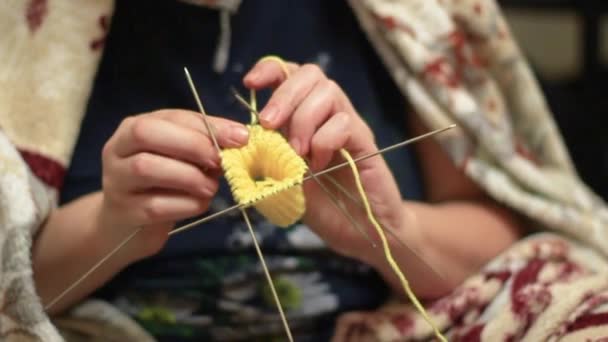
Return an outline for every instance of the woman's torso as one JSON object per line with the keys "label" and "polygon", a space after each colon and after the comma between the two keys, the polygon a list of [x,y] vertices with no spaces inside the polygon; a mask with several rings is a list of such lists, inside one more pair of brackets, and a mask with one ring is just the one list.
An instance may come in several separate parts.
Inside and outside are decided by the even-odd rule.
{"label": "woman's torso", "polygon": [[[142,5],[132,1],[119,1],[71,167],[68,173],[62,199],[66,201],[100,188],[100,153],[102,146],[125,116],[165,108],[196,108],[182,71],[184,66],[190,68],[207,111],[245,123],[249,116],[231,95],[231,87],[241,89],[241,77],[262,55],[275,54],[300,63],[317,63],[344,88],[354,105],[376,133],[378,146],[385,146],[403,139],[405,135],[405,104],[360,30],[346,3],[339,1],[308,0],[292,1],[244,1],[238,13],[232,17],[229,61],[225,71],[219,75],[211,69],[220,32],[218,13],[213,10],[185,4],[172,0],[159,0]],[[249,233],[240,216],[236,213],[212,221],[200,227],[172,237],[159,255],[130,266],[95,294],[114,303],[137,319],[154,334],[171,340],[232,339],[247,336],[281,336],[282,328],[254,251]],[[384,301],[388,291],[380,277],[369,268],[355,261],[334,254],[304,225],[298,224],[286,229],[278,229],[254,213],[253,221],[271,272],[276,279],[293,330],[300,340],[323,340],[330,336],[334,318],[342,311],[372,309]],[[407,198],[419,199],[423,196],[413,155],[407,150],[400,150],[385,156]],[[230,206],[233,202],[226,184],[223,184],[208,214]]]}

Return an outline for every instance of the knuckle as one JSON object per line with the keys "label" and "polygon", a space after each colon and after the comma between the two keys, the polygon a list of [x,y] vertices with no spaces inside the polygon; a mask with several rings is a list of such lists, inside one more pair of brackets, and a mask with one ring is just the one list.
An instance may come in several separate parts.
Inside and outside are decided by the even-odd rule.
{"label": "knuckle", "polygon": [[213,179],[209,179],[203,176],[199,175],[193,182],[192,180],[190,184],[185,185],[192,189],[200,189],[205,196],[213,197],[218,190],[219,186],[218,181]]}
{"label": "knuckle", "polygon": [[[215,129],[215,131],[221,131],[226,128],[230,127],[230,122],[220,117],[214,115],[210,115],[206,114],[206,120],[209,125]],[[198,114],[199,115],[194,115],[197,121],[201,126],[203,130],[203,132],[207,133],[207,127],[206,129],[205,119],[202,115]]]}
{"label": "knuckle", "polygon": [[200,134],[197,134],[192,131],[188,131],[183,135],[184,143],[185,145],[188,150],[193,152],[196,151],[201,148],[201,141],[204,136]]}
{"label": "knuckle", "polygon": [[153,112],[152,115],[157,116],[163,118],[169,118],[173,116],[175,112],[175,110],[171,109],[160,109]]}
{"label": "knuckle", "polygon": [[108,174],[104,174],[101,178],[101,186],[103,190],[105,196],[109,197],[109,199],[114,199],[114,178]]}
{"label": "knuckle", "polygon": [[144,203],[142,208],[143,212],[144,219],[149,222],[157,221],[163,217],[164,212],[160,201],[154,197],[152,197]]}
{"label": "knuckle", "polygon": [[114,181],[112,176],[107,173],[104,173],[102,176],[102,188],[106,191],[113,189],[113,187]]}
{"label": "knuckle", "polygon": [[150,127],[149,122],[146,118],[140,118],[133,121],[131,125],[131,135],[133,140],[136,144],[145,145],[148,137],[147,135]]}
{"label": "knuckle", "polygon": [[293,72],[293,70],[297,70],[300,66],[300,64],[292,61],[291,61],[287,62],[287,64],[288,68],[292,70]]}
{"label": "knuckle", "polygon": [[104,190],[104,199],[107,199],[107,203],[115,210],[122,212],[132,207],[132,203],[130,203],[128,197],[123,193],[112,187]]}
{"label": "knuckle", "polygon": [[119,127],[123,128],[127,128],[131,126],[132,124],[136,119],[137,118],[133,116],[129,116],[125,118],[124,118],[120,124]]}
{"label": "knuckle", "polygon": [[150,116],[159,119],[165,120],[176,123],[182,122],[193,114],[190,111],[186,110],[171,108],[160,109],[152,112]]}
{"label": "knuckle", "polygon": [[376,137],[376,136],[372,130],[367,126],[365,126],[364,135],[365,140],[372,142],[375,146],[377,144]]}
{"label": "knuckle", "polygon": [[193,122],[196,116],[194,112],[184,110],[174,109],[163,109],[158,111],[158,117],[169,121],[174,123],[181,124],[188,124]]}
{"label": "knuckle", "polygon": [[366,124],[364,120],[360,117],[358,117],[357,124],[361,126],[364,133],[364,137],[373,141],[375,141],[375,134],[374,132],[368,124]]}
{"label": "knuckle", "polygon": [[144,153],[140,153],[132,158],[131,165],[131,173],[135,176],[139,177],[143,177],[147,176],[152,165],[151,155]]}
{"label": "knuckle", "polygon": [[318,75],[324,75],[324,73],[322,69],[317,65],[312,63],[307,63],[302,66],[301,69],[303,72],[310,73]]}
{"label": "knuckle", "polygon": [[204,189],[208,188],[205,178],[201,172],[190,170],[186,175],[186,176],[181,178],[181,185],[184,189],[188,190],[190,189],[194,190],[199,189]]}
{"label": "knuckle", "polygon": [[332,79],[327,79],[326,82],[326,86],[329,91],[333,93],[340,92],[341,92],[341,89],[337,82]]}
{"label": "knuckle", "polygon": [[181,137],[182,141],[180,144],[184,154],[188,158],[198,162],[202,158],[204,158],[203,143],[202,139],[200,139],[204,136],[200,134],[196,134],[188,132],[188,134],[185,134]]}
{"label": "knuckle", "polygon": [[108,173],[104,170],[102,174],[101,180],[102,188],[107,188],[111,183],[111,179]]}
{"label": "knuckle", "polygon": [[103,145],[101,153],[102,161],[103,163],[107,162],[111,157],[113,150],[113,139],[111,138]]}
{"label": "knuckle", "polygon": [[351,115],[345,112],[337,112],[335,116],[341,121],[344,127],[350,127],[352,124],[352,120]]}

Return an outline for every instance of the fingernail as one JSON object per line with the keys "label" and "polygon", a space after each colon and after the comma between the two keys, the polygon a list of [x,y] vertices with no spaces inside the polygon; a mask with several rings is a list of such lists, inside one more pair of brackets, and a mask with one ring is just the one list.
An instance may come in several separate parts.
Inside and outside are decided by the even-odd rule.
{"label": "fingernail", "polygon": [[260,114],[260,120],[264,123],[270,124],[274,121],[278,114],[278,109],[276,105],[272,104],[266,106],[262,112]]}
{"label": "fingernail", "polygon": [[234,127],[231,131],[231,140],[235,143],[239,145],[241,145],[246,144],[248,140],[249,134],[248,130],[245,127],[241,126],[234,126]]}

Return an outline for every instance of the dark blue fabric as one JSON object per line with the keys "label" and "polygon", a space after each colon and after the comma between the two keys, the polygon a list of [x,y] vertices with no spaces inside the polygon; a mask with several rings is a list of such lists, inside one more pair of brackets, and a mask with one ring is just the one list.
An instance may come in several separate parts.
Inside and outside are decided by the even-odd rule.
{"label": "dark blue fabric", "polygon": [[[219,34],[219,17],[216,11],[185,4],[172,0],[156,0],[143,4],[133,1],[118,1],[115,15],[104,54],[89,103],[78,142],[62,193],[62,201],[67,202],[81,195],[100,189],[101,172],[100,155],[103,145],[125,116],[165,108],[196,108],[184,76],[183,67],[187,66],[193,76],[206,108],[209,112],[243,122],[248,121],[248,114],[232,97],[230,88],[234,87],[246,94],[241,85],[242,76],[261,56],[275,54],[300,63],[309,62],[320,64],[331,78],[341,85],[359,112],[368,122],[376,134],[378,146],[382,147],[404,139],[406,128],[404,117],[406,104],[361,31],[345,2],[316,0],[286,1],[278,0],[244,1],[239,12],[231,18],[232,33],[229,65],[223,74],[215,74],[211,68]],[[238,253],[252,257],[251,247],[226,244],[239,220],[238,216],[216,220],[205,226],[171,238],[166,247],[158,256],[129,267],[98,294],[110,299],[126,287],[136,289],[193,286],[185,275],[199,265],[196,260],[203,258],[205,263]],[[339,299],[340,311],[375,307],[386,297],[382,282],[376,275],[337,271],[326,261],[334,258],[339,266],[342,258],[323,252],[316,254],[291,249],[282,231],[278,231],[264,240],[263,247],[266,254],[272,256],[303,255],[328,266],[322,273]],[[424,195],[413,154],[406,148],[385,155],[406,198],[421,199]],[[217,199],[224,204],[232,204],[227,186],[223,184]],[[156,279],[156,282],[141,284],[136,279]],[[268,225],[260,216],[254,220],[259,225]],[[262,105],[268,93],[261,96]],[[212,291],[206,282],[206,291]]]}

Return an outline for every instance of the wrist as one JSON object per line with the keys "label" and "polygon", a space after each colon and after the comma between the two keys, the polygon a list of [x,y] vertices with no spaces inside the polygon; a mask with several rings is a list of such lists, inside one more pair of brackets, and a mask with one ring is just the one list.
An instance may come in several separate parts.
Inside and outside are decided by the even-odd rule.
{"label": "wrist", "polygon": [[[383,231],[393,256],[400,265],[405,260],[412,260],[412,258],[417,256],[424,257],[422,254],[424,243],[424,234],[415,210],[409,203],[404,203],[396,218],[391,225],[382,225]],[[382,243],[378,236],[375,241],[377,246],[372,253],[367,253],[363,261],[383,273],[388,272],[392,274],[390,267],[387,262]]]}

